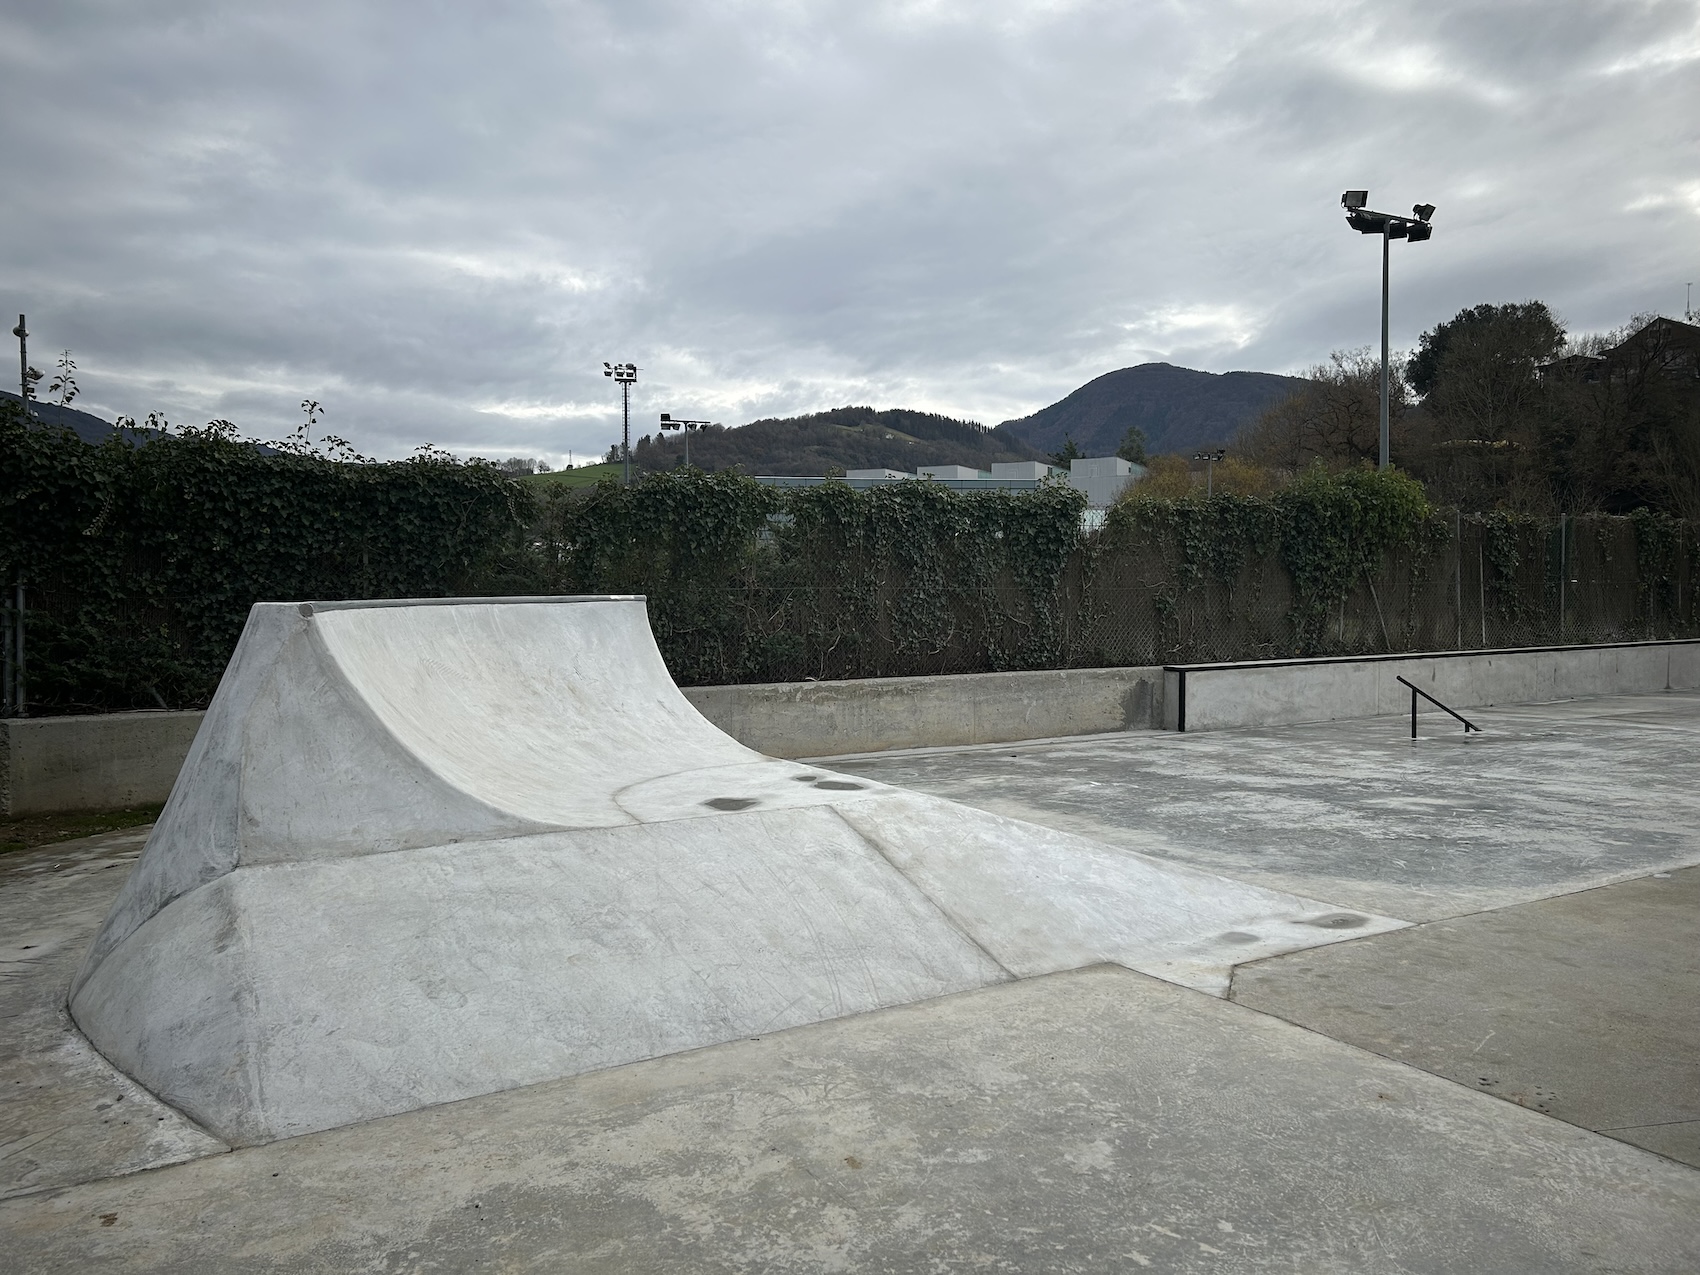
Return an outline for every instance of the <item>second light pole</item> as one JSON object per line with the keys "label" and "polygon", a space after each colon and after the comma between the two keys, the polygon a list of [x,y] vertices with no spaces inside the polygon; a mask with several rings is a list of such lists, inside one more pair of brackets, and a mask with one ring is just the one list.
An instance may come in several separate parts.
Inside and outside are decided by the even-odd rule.
{"label": "second light pole", "polygon": [[712,422],[705,421],[680,419],[676,420],[667,413],[660,413],[660,429],[664,431],[675,430],[684,430],[685,452],[684,461],[686,467],[689,467],[689,431],[707,426]]}
{"label": "second light pole", "polygon": [[1225,459],[1225,449],[1202,451],[1193,455],[1193,461],[1204,460],[1207,464],[1207,498],[1213,496],[1213,464]]}
{"label": "second light pole", "polygon": [[1390,462],[1389,293],[1389,247],[1392,239],[1406,239],[1411,242],[1427,241],[1432,235],[1431,219],[1435,209],[1434,205],[1414,204],[1411,217],[1381,213],[1366,208],[1368,191],[1345,191],[1340,199],[1349,225],[1362,234],[1381,234],[1383,241],[1382,299],[1381,320],[1382,351],[1380,387],[1379,448],[1379,469],[1388,469]]}

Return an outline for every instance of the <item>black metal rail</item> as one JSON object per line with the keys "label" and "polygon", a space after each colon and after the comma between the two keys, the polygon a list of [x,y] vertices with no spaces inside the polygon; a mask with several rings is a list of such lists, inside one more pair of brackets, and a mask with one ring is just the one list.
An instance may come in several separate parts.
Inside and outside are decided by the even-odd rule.
{"label": "black metal rail", "polygon": [[1417,697],[1420,696],[1446,712],[1464,725],[1466,735],[1472,731],[1481,733],[1481,729],[1432,695],[1418,687],[1400,675],[1396,675],[1396,680],[1408,687],[1412,691],[1411,708],[1411,739],[1417,738],[1417,716],[1418,706]]}

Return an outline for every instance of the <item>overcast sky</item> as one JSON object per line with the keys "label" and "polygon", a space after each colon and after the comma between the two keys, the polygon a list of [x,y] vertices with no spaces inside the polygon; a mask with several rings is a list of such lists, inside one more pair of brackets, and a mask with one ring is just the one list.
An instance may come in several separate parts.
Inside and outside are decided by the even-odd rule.
{"label": "overcast sky", "polygon": [[292,428],[304,396],[325,404],[325,426],[385,458],[429,441],[463,454],[584,458],[618,437],[619,399],[600,361],[635,361],[634,439],[664,410],[732,423],[853,403],[926,409],[993,423],[1037,409],[1104,371],[1156,359],[1211,370],[1293,371],[1378,338],[1379,240],[1350,233],[1337,206],[1343,188],[1368,187],[1373,208],[1438,205],[1432,242],[1393,245],[1393,342],[1399,347],[1468,304],[1542,298],[1577,331],[1614,327],[1637,311],[1682,316],[1686,281],[1700,281],[1700,0],[1356,3],[774,2],[192,3],[13,0],[0,8],[0,310],[28,313],[36,367],[72,349],[89,410],[197,423],[220,416],[267,437]]}

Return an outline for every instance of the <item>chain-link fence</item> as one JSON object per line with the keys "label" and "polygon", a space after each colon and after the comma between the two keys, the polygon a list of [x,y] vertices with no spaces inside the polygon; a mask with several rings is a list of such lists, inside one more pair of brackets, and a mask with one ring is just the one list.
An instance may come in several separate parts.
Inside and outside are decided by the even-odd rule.
{"label": "chain-link fence", "polygon": [[1700,637],[1695,587],[1700,526],[1620,517],[1538,518],[1453,517],[1425,549],[1399,548],[1327,604],[1326,619],[1301,638],[1293,581],[1274,548],[1251,556],[1227,577],[1185,571],[1161,542],[1119,542],[1110,550],[1089,536],[1070,559],[1054,597],[1034,598],[1012,584],[919,596],[894,579],[841,584],[780,584],[753,570],[736,589],[735,625],[707,632],[652,595],[651,614],[664,654],[681,683],[701,684],[985,672],[1025,668],[1103,667],[1418,651],[1461,650]]}
{"label": "chain-link fence", "polygon": [[[1276,546],[1259,549],[1219,571],[1194,568],[1172,538],[1084,536],[1055,581],[1022,583],[1006,570],[960,578],[947,571],[914,577],[892,563],[782,553],[765,541],[742,570],[699,585],[688,578],[622,584],[647,591],[652,627],[674,678],[684,685],[821,680],[1487,648],[1700,637],[1700,613],[1695,594],[1700,526],[1659,517],[1534,519],[1491,515],[1432,522],[1419,547],[1398,548],[1330,599],[1301,598]],[[24,615],[34,652],[74,648],[75,662],[62,661],[77,694],[62,704],[31,694],[30,711],[58,712],[133,707],[197,707],[209,699],[248,599],[230,597],[231,637],[205,631],[206,597],[139,596],[108,603],[96,627],[81,616],[82,599],[66,590],[32,589]],[[0,672],[13,700],[22,689],[15,610],[0,635],[9,657]],[[553,581],[540,579],[490,592],[559,592]]]}

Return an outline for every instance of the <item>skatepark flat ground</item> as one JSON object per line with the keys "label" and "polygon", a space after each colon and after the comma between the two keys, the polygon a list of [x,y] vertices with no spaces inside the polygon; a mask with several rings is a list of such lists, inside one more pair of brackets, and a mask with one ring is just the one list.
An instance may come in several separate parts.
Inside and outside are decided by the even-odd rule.
{"label": "skatepark flat ground", "polygon": [[1108,964],[1034,977],[231,1151],[107,1067],[68,1026],[63,993],[142,842],[132,831],[0,859],[0,1016],[0,1224],[9,1270],[520,1271],[1685,1271],[1700,1268],[1700,695],[1668,694],[1483,711],[1468,742],[1426,717],[1414,744],[1402,718],[1184,735],[1155,733],[836,760],[842,770],[1415,925],[1238,965],[1226,999]]}

